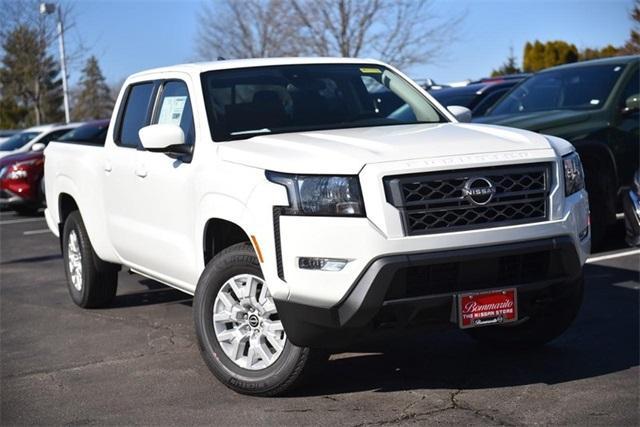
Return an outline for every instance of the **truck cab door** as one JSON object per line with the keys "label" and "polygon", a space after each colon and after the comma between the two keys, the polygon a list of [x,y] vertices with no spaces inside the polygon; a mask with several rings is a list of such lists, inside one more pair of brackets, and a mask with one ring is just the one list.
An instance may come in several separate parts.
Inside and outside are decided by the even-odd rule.
{"label": "truck cab door", "polygon": [[[142,150],[138,150],[133,171],[134,181],[130,189],[135,199],[135,209],[131,209],[128,215],[136,228],[134,233],[137,241],[134,245],[135,253],[131,254],[132,260],[139,267],[140,271],[156,278],[178,284],[182,283],[191,284],[198,278],[193,276],[197,257],[193,245],[196,212],[195,205],[195,189],[194,170],[190,156]],[[158,89],[157,102],[149,124],[171,124],[180,126],[184,133],[186,145],[193,146],[195,139],[193,113],[187,84],[181,80],[168,80],[160,83]]]}
{"label": "truck cab door", "polygon": [[154,98],[158,85],[152,81],[131,84],[127,89],[115,124],[112,143],[105,144],[104,175],[105,206],[108,232],[114,249],[124,265],[130,266],[134,265],[138,252],[143,249],[140,240],[140,226],[134,218],[139,217],[136,212],[145,208],[139,203],[135,187],[137,183],[135,170],[140,153],[139,149],[140,143],[138,132],[141,128],[149,124]]}

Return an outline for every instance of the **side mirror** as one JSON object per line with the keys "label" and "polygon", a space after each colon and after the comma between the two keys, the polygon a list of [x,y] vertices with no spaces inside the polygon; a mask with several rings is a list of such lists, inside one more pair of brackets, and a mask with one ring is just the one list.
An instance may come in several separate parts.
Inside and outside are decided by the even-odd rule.
{"label": "side mirror", "polygon": [[625,102],[625,107],[624,107],[622,112],[626,114],[627,113],[634,112],[640,110],[640,94],[634,94],[626,99]]}
{"label": "side mirror", "polygon": [[457,106],[453,105],[451,106],[447,106],[447,110],[460,122],[465,123],[471,122],[472,116],[471,112],[468,108],[461,106]]}
{"label": "side mirror", "polygon": [[151,152],[157,152],[171,154],[191,154],[192,150],[191,146],[186,145],[184,132],[181,127],[173,124],[155,124],[144,127],[139,130],[139,136],[144,149]]}
{"label": "side mirror", "polygon": [[43,143],[36,143],[32,145],[31,150],[32,151],[38,152],[39,151],[43,151],[46,147],[47,146]]}

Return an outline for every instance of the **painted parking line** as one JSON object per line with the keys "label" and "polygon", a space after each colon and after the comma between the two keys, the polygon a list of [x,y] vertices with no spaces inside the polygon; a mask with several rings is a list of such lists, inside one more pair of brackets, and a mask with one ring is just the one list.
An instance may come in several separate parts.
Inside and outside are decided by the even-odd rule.
{"label": "painted parking line", "polygon": [[16,219],[0,221],[0,225],[6,225],[24,223],[36,222],[40,222],[45,221],[45,217],[40,217],[38,218],[28,218]]}
{"label": "painted parking line", "polygon": [[34,235],[50,233],[52,232],[48,229],[41,229],[39,230],[32,230],[23,232],[23,235],[27,236]]}
{"label": "painted parking line", "polygon": [[592,257],[588,258],[587,263],[593,263],[606,260],[618,258],[625,257],[633,255],[640,254],[640,249],[632,249],[619,252]]}
{"label": "painted parking line", "polygon": [[6,225],[22,223],[45,221],[45,220],[44,216],[40,218],[27,218],[11,220],[0,221],[0,225]]}

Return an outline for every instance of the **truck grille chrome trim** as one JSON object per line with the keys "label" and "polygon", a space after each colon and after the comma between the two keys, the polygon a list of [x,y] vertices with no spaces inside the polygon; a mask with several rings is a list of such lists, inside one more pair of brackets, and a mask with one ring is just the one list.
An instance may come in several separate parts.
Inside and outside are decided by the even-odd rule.
{"label": "truck grille chrome trim", "polygon": [[541,163],[518,166],[504,166],[403,175],[388,176],[383,178],[387,201],[400,210],[404,228],[406,235],[419,235],[542,221],[548,218],[548,202],[550,187],[550,164]]}

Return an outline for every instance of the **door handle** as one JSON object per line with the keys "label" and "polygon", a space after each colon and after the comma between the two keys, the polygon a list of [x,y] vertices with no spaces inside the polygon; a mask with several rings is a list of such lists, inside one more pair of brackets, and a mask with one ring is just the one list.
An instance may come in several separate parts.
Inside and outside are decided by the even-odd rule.
{"label": "door handle", "polygon": [[140,166],[135,169],[135,174],[139,177],[143,178],[147,176],[147,171],[142,167]]}
{"label": "door handle", "polygon": [[104,165],[104,171],[108,173],[110,173],[112,170],[112,165],[108,160]]}

